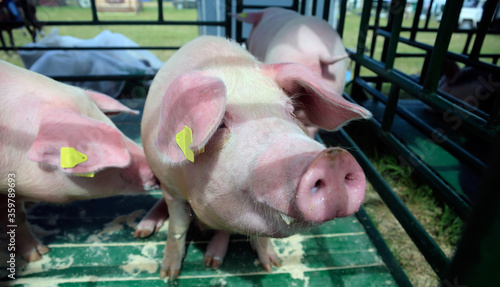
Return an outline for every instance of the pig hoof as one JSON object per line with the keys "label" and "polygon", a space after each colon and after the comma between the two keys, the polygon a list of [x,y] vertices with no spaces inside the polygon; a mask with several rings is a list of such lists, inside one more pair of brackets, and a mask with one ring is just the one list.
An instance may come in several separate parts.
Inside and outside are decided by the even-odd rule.
{"label": "pig hoof", "polygon": [[43,244],[39,244],[38,246],[37,244],[37,249],[39,254],[44,255],[42,254],[47,254],[50,250],[51,249],[47,246]]}
{"label": "pig hoof", "polygon": [[271,273],[273,268],[273,265],[277,267],[282,267],[279,259],[274,251],[272,243],[269,238],[256,237],[251,239],[252,246],[257,253],[261,264],[263,268],[266,272]]}
{"label": "pig hoof", "polygon": [[158,231],[163,225],[163,222],[167,219],[169,215],[167,206],[165,200],[162,198],[157,201],[157,202],[152,208],[139,223],[136,228],[134,235],[134,237],[139,238],[145,238],[152,235],[153,233]]}
{"label": "pig hoof", "polygon": [[152,235],[154,232],[155,231],[151,228],[147,228],[139,225],[136,229],[134,235],[135,238],[145,238]]}
{"label": "pig hoof", "polygon": [[223,259],[219,257],[205,256],[205,265],[206,267],[210,267],[214,269],[218,269],[222,264],[223,263]]}
{"label": "pig hoof", "polygon": [[160,279],[163,279],[167,277],[168,275],[169,279],[170,280],[174,280],[179,276],[180,272],[180,270],[163,270],[163,268],[160,272]]}
{"label": "pig hoof", "polygon": [[222,264],[227,251],[230,236],[229,232],[218,230],[214,235],[208,245],[207,250],[205,254],[205,267],[219,268]]}
{"label": "pig hoof", "polygon": [[38,250],[34,248],[30,252],[24,253],[22,255],[26,260],[26,261],[30,262],[34,262],[42,259],[42,257]]}

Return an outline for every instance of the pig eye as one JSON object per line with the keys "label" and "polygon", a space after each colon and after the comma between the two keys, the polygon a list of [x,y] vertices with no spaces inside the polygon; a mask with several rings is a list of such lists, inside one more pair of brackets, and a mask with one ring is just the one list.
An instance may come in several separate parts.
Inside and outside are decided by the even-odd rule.
{"label": "pig eye", "polygon": [[221,129],[226,128],[226,125],[224,121],[218,126],[218,129]]}

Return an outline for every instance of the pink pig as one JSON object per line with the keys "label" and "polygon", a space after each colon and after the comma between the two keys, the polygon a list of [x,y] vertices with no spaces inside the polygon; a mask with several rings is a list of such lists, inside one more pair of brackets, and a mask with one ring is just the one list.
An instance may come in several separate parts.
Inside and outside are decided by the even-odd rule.
{"label": "pink pig", "polygon": [[[16,224],[16,251],[29,261],[39,260],[49,249],[32,235],[25,214],[24,201],[40,201],[56,203],[62,203],[74,200],[107,197],[120,194],[137,194],[158,186],[157,181],[147,164],[142,148],[121,133],[105,114],[114,114],[122,112],[137,115],[137,111],[132,110],[113,99],[107,96],[60,83],[43,76],[4,62],[0,61],[0,207],[1,221],[5,226]],[[76,166],[63,168],[61,158],[62,148],[73,148],[82,154]],[[89,173],[95,173],[92,178]]]}
{"label": "pink pig", "polygon": [[[226,252],[230,233],[237,233],[249,235],[263,267],[268,271],[272,271],[272,264],[279,266],[279,262],[268,237],[280,238],[329,220],[350,215],[358,210],[363,199],[366,185],[364,173],[352,155],[340,148],[326,148],[306,135],[304,125],[294,117],[295,110],[303,110],[312,123],[329,130],[337,129],[350,120],[370,117],[370,113],[358,105],[350,103],[337,94],[315,73],[300,64],[262,64],[236,43],[222,38],[205,36],[189,42],[174,54],[156,75],[146,101],[141,131],[147,160],[158,179],[170,214],[168,235],[159,277],[178,277],[185,248],[185,237],[192,218],[191,208],[201,222],[217,231],[208,246],[205,256],[206,266],[219,267]],[[185,133],[186,127],[192,129],[192,142],[188,141],[189,149],[183,152],[176,140]],[[187,161],[190,151],[194,152],[194,162]]]}
{"label": "pink pig", "polygon": [[[307,67],[322,77],[327,82],[330,90],[341,95],[344,89],[347,67],[347,56],[342,40],[336,31],[325,20],[315,17],[301,15],[291,10],[280,8],[267,8],[262,11],[235,15],[237,19],[253,25],[251,32],[246,42],[249,52],[265,63],[279,63],[290,62],[299,63]],[[303,114],[298,113],[297,117],[302,120],[307,127],[311,137],[318,131]]]}

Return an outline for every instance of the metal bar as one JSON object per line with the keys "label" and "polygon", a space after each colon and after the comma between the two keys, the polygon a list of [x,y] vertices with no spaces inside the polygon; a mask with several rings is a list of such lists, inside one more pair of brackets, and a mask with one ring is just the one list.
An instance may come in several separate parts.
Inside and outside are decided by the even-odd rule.
{"label": "metal bar", "polygon": [[423,88],[424,92],[429,93],[430,96],[437,91],[438,82],[440,78],[442,67],[444,63],[450,40],[454,29],[454,25],[450,25],[450,23],[457,23],[460,12],[462,6],[463,0],[457,0],[446,2],[440,26],[436,36],[436,40],[433,51],[432,51],[428,68],[426,72],[426,78],[424,79]]}
{"label": "metal bar", "polygon": [[[363,153],[359,153],[355,150],[351,153],[356,159],[363,169],[367,178],[407,233],[426,259],[429,264],[440,278],[449,264],[449,260],[433,239],[422,226],[406,206],[385,181]],[[354,142],[350,138],[345,131],[341,129],[337,132],[341,135],[340,140],[347,146],[353,146]],[[377,132],[378,136],[385,135],[381,138],[385,138],[386,133],[382,132]]]}
{"label": "metal bar", "polygon": [[483,9],[483,13],[477,31],[475,39],[469,58],[473,60],[478,60],[480,53],[481,48],[484,42],[485,36],[487,32],[497,8],[498,0],[488,0],[484,5]]}
{"label": "metal bar", "polygon": [[138,74],[134,75],[90,75],[68,76],[62,76],[58,75],[52,76],[47,76],[57,81],[115,81],[138,80],[150,80],[154,78],[155,74]]}
{"label": "metal bar", "polygon": [[431,0],[429,6],[428,10],[427,11],[425,23],[424,28],[427,29],[428,27],[429,22],[431,17],[432,8],[433,6],[434,0]]}
{"label": "metal bar", "polygon": [[[347,10],[347,0],[340,0],[340,15],[337,27],[337,32],[338,32],[340,37],[343,38],[343,35],[345,22]],[[305,2],[304,0],[303,2]]]}
{"label": "metal bar", "polygon": [[374,27],[372,31],[372,38],[370,50],[370,57],[373,59],[376,46],[377,34],[377,32],[380,26],[380,17],[382,6],[382,0],[378,0],[376,9]]}
{"label": "metal bar", "polygon": [[163,11],[163,0],[157,0],[158,4],[158,21],[162,22],[163,20],[164,22]]}
{"label": "metal bar", "polygon": [[478,200],[471,218],[466,227],[446,276],[441,286],[500,286],[500,282],[498,274],[498,259],[500,255],[500,213],[500,194],[497,189],[500,185],[500,148],[500,137],[495,144],[496,148],[491,157],[492,160],[480,191]]}
{"label": "metal bar", "polygon": [[370,16],[370,12],[372,5],[372,1],[374,0],[366,0],[363,5],[363,8],[361,18],[357,44],[357,55],[362,56],[365,50],[366,46],[366,40],[368,32],[369,22]]}
{"label": "metal bar", "polygon": [[413,286],[396,258],[394,256],[381,235],[365,210],[362,205],[360,209],[356,214],[356,216],[361,224],[362,224],[366,232],[370,239],[377,249],[385,264],[396,282],[398,286]]}
{"label": "metal bar", "polygon": [[[242,38],[243,24],[241,21],[236,21],[236,41],[239,43],[243,43],[244,39]],[[242,12],[243,12],[244,7],[243,6],[243,0],[237,0],[236,3],[236,13],[238,14]]]}
{"label": "metal bar", "polygon": [[[486,164],[481,161],[459,145],[454,142],[449,140],[446,136],[439,132],[434,128],[430,126],[425,122],[415,116],[414,114],[403,108],[394,104],[395,99],[391,100],[391,97],[386,97],[379,91],[370,86],[367,82],[360,78],[355,79],[355,81],[374,97],[387,105],[382,124],[382,130],[389,131],[387,127],[386,118],[387,109],[394,109],[400,117],[404,119],[414,127],[428,137],[431,138],[440,139],[433,142],[442,147],[455,157],[472,168],[480,174],[486,173]],[[393,117],[391,120],[390,124],[392,124]],[[392,93],[392,86],[391,91]]]}
{"label": "metal bar", "polygon": [[[402,24],[404,13],[404,8],[400,12],[396,13],[397,12],[391,13],[392,17],[391,25],[392,27],[391,32],[391,36],[388,44],[387,49],[384,54],[385,54],[385,68],[387,70],[392,70],[394,65],[396,52],[399,41],[400,35],[400,28]],[[398,3],[404,7],[406,6],[406,0],[392,0],[395,1],[399,1]]]}
{"label": "metal bar", "polygon": [[[372,59],[367,58],[362,55],[354,54],[350,54],[352,59],[364,67],[369,69],[390,82],[397,82],[400,87],[401,88],[410,94],[420,99],[425,103],[433,107],[444,111],[447,110],[453,110],[460,111],[460,113],[456,113],[456,115],[464,125],[469,130],[487,141],[491,141],[491,137],[495,135],[495,131],[485,129],[486,121],[479,117],[462,108],[452,104],[450,102],[438,97],[430,97],[429,94],[424,92],[421,86],[409,79],[401,76],[397,73],[393,71],[387,71],[383,68],[382,64]],[[347,51],[353,53],[348,48]]]}
{"label": "metal bar", "polygon": [[415,41],[417,33],[419,26],[420,15],[422,12],[424,2],[423,0],[419,0],[417,3],[416,9],[413,21],[411,34],[410,35],[410,40]]}
{"label": "metal bar", "polygon": [[91,8],[92,18],[92,22],[95,23],[99,22],[97,11],[97,7],[95,3],[95,0],[91,0]]}
{"label": "metal bar", "polygon": [[[446,55],[447,58],[463,63],[469,66],[475,67],[492,73],[500,74],[500,67],[495,65],[471,60],[466,56],[452,52],[448,51]],[[428,52],[432,52],[434,48],[433,46],[418,42],[411,41],[407,38],[401,37],[400,36],[399,41],[403,43],[414,47],[419,48]],[[378,34],[385,37],[390,37],[390,33],[379,28]],[[498,55],[492,54],[488,54],[484,57],[494,57],[494,56],[498,57]],[[480,56],[483,57],[483,55]]]}
{"label": "metal bar", "polygon": [[326,21],[328,22],[329,21],[330,11],[330,6],[332,5],[330,5],[332,1],[324,1],[323,11],[323,15],[322,18]]}
{"label": "metal bar", "polygon": [[[388,98],[384,112],[382,124],[382,130],[385,131],[390,131],[396,114],[397,106],[399,98],[399,93],[400,89],[399,88],[396,84],[392,83]],[[368,86],[366,82],[361,85],[362,86]],[[360,79],[361,80],[362,79],[358,78],[356,80]]]}
{"label": "metal bar", "polygon": [[303,15],[307,14],[306,13],[306,2],[307,1],[303,0],[301,1],[301,5],[299,13]]}
{"label": "metal bar", "polygon": [[[226,1],[225,8],[226,17],[225,18],[225,37],[228,38],[232,38],[232,23],[233,19],[231,16],[232,12],[232,1]],[[240,32],[240,38],[241,36],[241,30]],[[162,0],[158,0],[160,1]]]}
{"label": "metal bar", "polygon": [[[437,28],[419,28],[419,33],[422,32],[434,33],[439,31],[439,29]],[[467,34],[471,32],[471,30],[461,29],[457,29],[452,33],[457,34]],[[489,30],[488,33],[490,35],[499,35],[500,33],[500,31],[498,30]],[[411,32],[412,27],[401,27],[401,31],[404,32]],[[373,30],[374,26],[370,24],[369,28]]]}
{"label": "metal bar", "polygon": [[180,48],[179,46],[141,46],[137,47],[137,46],[133,47],[119,46],[110,46],[104,47],[100,46],[88,47],[28,47],[20,46],[22,47],[7,48],[4,50],[14,50],[37,51],[41,51],[64,50],[84,51],[89,50],[176,50]]}
{"label": "metal bar", "polygon": [[467,36],[466,42],[462,51],[462,54],[468,54],[468,52],[472,38],[473,34],[472,32],[469,32]]}
{"label": "metal bar", "polygon": [[82,26],[87,25],[91,26],[96,25],[193,25],[220,26],[225,26],[227,22],[223,21],[162,21],[162,22],[154,20],[121,21],[101,21],[96,22],[92,21],[54,21],[40,22],[44,26]]}

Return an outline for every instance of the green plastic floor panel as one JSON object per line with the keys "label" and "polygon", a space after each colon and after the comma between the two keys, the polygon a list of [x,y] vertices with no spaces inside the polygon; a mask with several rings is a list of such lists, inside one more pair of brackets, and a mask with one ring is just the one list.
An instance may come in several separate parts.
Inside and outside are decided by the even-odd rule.
{"label": "green plastic floor panel", "polygon": [[[355,216],[340,218],[308,231],[285,239],[272,240],[283,266],[268,274],[261,268],[246,236],[233,236],[230,241],[228,253],[221,268],[216,270],[204,266],[203,254],[210,239],[210,231],[201,231],[194,226],[189,230],[186,255],[179,278],[173,282],[159,279],[159,272],[164,245],[166,241],[168,220],[159,232],[145,239],[133,238],[134,229],[139,221],[161,196],[161,192],[157,190],[144,195],[115,197],[74,202],[63,205],[38,203],[28,208],[28,218],[34,232],[52,250],[39,261],[27,264],[18,257],[16,280],[0,279],[0,285],[41,287],[46,286],[321,286],[393,286],[397,285],[362,226]],[[140,117],[118,116],[114,120],[119,128],[129,137],[140,143]],[[142,105],[134,103],[134,108],[142,109]]]}
{"label": "green plastic floor panel", "polygon": [[[102,199],[76,202],[64,205],[39,204],[29,209],[29,218],[33,231],[52,249],[41,261],[29,263],[23,271],[18,271],[17,280],[4,282],[14,286],[165,286],[165,282],[159,279],[159,272],[167,231],[168,221],[159,232],[146,239],[138,239],[133,237],[134,228],[139,220],[161,195],[159,191],[154,191],[150,195],[136,196],[124,196]],[[272,274],[268,274],[261,268],[247,238],[242,236],[233,236],[223,265],[218,271],[203,266],[203,254],[210,238],[209,232],[202,232],[194,226],[190,231],[186,255],[180,277],[169,285],[190,286],[211,286],[215,285],[244,286],[396,286],[394,281],[356,217],[340,218],[304,233],[287,238],[272,240],[283,264],[282,268],[275,268]]]}

